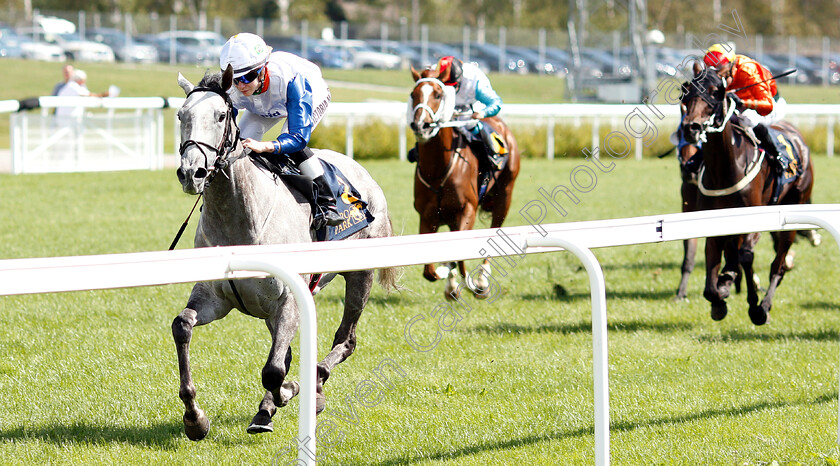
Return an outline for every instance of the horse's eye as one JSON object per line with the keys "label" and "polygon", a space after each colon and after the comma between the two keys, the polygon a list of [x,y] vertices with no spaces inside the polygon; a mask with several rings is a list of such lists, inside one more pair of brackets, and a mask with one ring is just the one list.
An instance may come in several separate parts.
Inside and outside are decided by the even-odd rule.
{"label": "horse's eye", "polygon": [[437,99],[441,99],[442,97],[442,93],[440,92],[436,92],[435,91],[434,96]]}
{"label": "horse's eye", "polygon": [[218,118],[219,123],[220,122],[223,122],[225,118],[225,115],[224,114],[220,114]]}

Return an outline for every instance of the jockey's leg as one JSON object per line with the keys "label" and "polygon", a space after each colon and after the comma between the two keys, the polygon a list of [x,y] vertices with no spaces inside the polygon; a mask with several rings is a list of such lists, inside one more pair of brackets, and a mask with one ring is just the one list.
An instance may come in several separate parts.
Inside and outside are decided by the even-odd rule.
{"label": "jockey's leg", "polygon": [[472,130],[474,135],[480,135],[482,141],[490,163],[497,170],[501,170],[504,165],[504,157],[502,153],[504,148],[501,142],[501,138],[490,125],[484,124],[482,122],[478,122]]}
{"label": "jockey's leg", "polygon": [[288,155],[296,165],[300,168],[301,174],[308,178],[312,181],[317,193],[316,202],[318,210],[313,221],[313,228],[319,229],[325,225],[334,226],[340,225],[345,219],[338,214],[336,207],[336,201],[332,194],[327,182],[324,177],[324,171],[319,159],[318,159],[307,146],[302,150]]}
{"label": "jockey's leg", "polygon": [[416,143],[414,147],[409,150],[407,156],[407,160],[412,163],[414,163],[418,161],[418,148]]}
{"label": "jockey's leg", "polygon": [[790,161],[785,150],[784,149],[780,150],[777,141],[774,141],[767,126],[763,123],[759,123],[753,128],[753,132],[767,152],[771,159],[775,161],[775,168],[780,172],[785,172],[788,168]]}

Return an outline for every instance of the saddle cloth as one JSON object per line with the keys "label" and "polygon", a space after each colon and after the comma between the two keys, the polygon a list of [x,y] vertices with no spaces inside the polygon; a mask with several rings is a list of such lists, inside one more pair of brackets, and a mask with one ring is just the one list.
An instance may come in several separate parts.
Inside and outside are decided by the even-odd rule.
{"label": "saddle cloth", "polygon": [[[345,218],[344,222],[336,226],[326,226],[316,231],[316,237],[318,241],[330,241],[344,239],[368,226],[375,218],[369,211],[366,203],[356,189],[337,167],[326,161],[319,159],[324,170],[324,176],[336,201],[336,208],[338,213]],[[263,154],[252,154],[251,159],[268,170],[285,182],[289,188],[297,191],[310,201],[313,217],[317,211],[317,195],[314,191],[313,183],[306,177],[300,174],[299,170],[288,158],[281,156],[268,157]]]}
{"label": "saddle cloth", "polygon": [[509,159],[509,153],[501,137],[497,132],[493,131],[493,137],[499,148],[499,154],[502,158],[501,167],[502,168],[498,169],[490,163],[489,157],[486,146],[480,136],[474,135],[469,131],[465,131],[467,137],[465,138],[472,152],[476,155],[479,162],[477,182],[479,203],[482,201],[490,185],[490,180],[495,179],[508,163]]}

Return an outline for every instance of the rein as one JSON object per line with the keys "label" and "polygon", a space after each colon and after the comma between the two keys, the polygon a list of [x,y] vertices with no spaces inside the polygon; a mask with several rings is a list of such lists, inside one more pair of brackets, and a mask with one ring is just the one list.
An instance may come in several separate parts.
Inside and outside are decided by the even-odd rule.
{"label": "rein", "polygon": [[[182,142],[179,148],[179,153],[182,157],[186,149],[192,145],[196,146],[205,158],[205,167],[208,171],[208,179],[206,183],[209,184],[216,173],[229,165],[232,161],[229,160],[229,156],[236,147],[236,143],[239,139],[240,131],[238,126],[233,118],[232,104],[228,95],[211,88],[205,87],[194,87],[187,95],[187,100],[194,92],[212,92],[222,97],[225,101],[227,105],[227,110],[225,120],[225,128],[220,142],[217,146],[213,146],[205,142],[191,139]],[[182,236],[195,209],[203,195],[203,192],[198,195],[196,202],[170,245],[169,250],[173,250]],[[209,158],[203,148],[207,148],[215,153],[215,158],[211,168],[209,165]],[[229,138],[233,133],[230,131],[231,123],[236,129],[234,139]]]}

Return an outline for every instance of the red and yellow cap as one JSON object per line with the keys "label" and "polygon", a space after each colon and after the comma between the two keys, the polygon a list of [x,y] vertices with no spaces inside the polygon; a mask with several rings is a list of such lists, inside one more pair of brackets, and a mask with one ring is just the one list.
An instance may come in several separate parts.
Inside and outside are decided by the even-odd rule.
{"label": "red and yellow cap", "polygon": [[734,47],[721,44],[713,44],[707,51],[704,57],[704,63],[710,67],[718,67],[734,61],[735,57]]}

